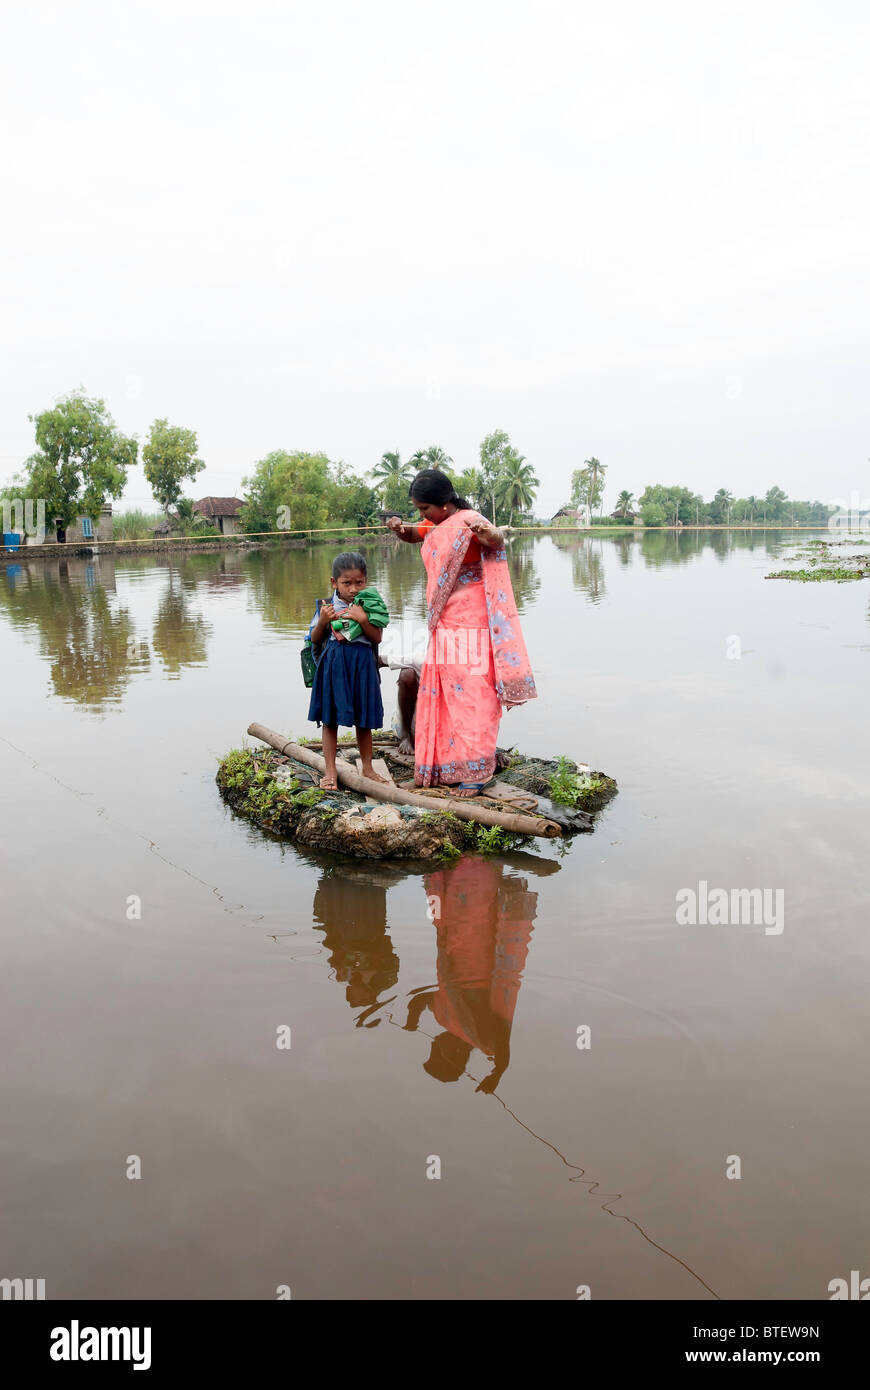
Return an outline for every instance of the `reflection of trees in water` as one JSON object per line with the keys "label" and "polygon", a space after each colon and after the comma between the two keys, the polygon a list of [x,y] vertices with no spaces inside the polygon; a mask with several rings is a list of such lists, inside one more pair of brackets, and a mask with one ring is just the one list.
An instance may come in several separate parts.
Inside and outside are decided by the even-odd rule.
{"label": "reflection of trees in water", "polygon": [[534,552],[535,541],[522,541],[517,538],[513,540],[506,550],[512,585],[519,613],[522,613],[525,606],[536,595],[540,588],[540,579],[537,573]]}
{"label": "reflection of trees in water", "polygon": [[49,661],[51,678],[56,694],[93,709],[120,700],[134,670],[149,665],[148,649],[136,641],[130,612],[116,601],[114,564],[111,560],[87,561],[78,557],[55,561],[49,560],[5,569],[0,584],[0,602],[13,626],[38,632],[41,655]]}
{"label": "reflection of trees in water", "polygon": [[628,535],[614,537],[614,544],[620,564],[625,568],[631,565],[633,553],[633,537]]}
{"label": "reflection of trees in water", "polygon": [[606,595],[604,569],[610,546],[614,550],[621,565],[628,566],[637,552],[648,567],[655,568],[685,564],[695,559],[706,549],[710,549],[719,560],[723,561],[735,550],[760,550],[770,557],[778,556],[784,542],[798,539],[793,533],[778,531],[763,532],[735,529],[730,530],[702,531],[687,528],[680,530],[640,530],[637,534],[595,537],[555,533],[550,536],[555,548],[571,555],[573,580],[576,587],[585,591],[594,603]]}
{"label": "reflection of trees in water", "polygon": [[733,528],[728,530],[698,531],[689,529],[683,530],[645,531],[640,534],[641,552],[647,565],[658,568],[666,564],[680,564],[696,558],[703,550],[710,548],[719,560],[724,561],[730,553],[736,550],[760,551],[771,557],[779,553],[784,542],[799,541],[797,533],[784,531],[758,531]]}
{"label": "reflection of trees in water", "polygon": [[249,607],[268,626],[285,634],[288,630],[307,628],[314,609],[314,598],[329,592],[329,562],[333,555],[325,546],[304,550],[258,551],[251,554],[248,562],[247,575],[250,588]]}
{"label": "reflection of trees in water", "polygon": [[[320,545],[308,549],[254,552],[249,556],[246,573],[250,586],[250,606],[267,626],[286,635],[306,629],[313,614],[316,597],[329,597],[332,559],[339,552],[337,547]],[[426,576],[419,547],[381,539],[374,543],[356,538],[347,542],[347,549],[358,549],[366,556],[369,582],[382,593],[393,621],[425,619]],[[520,608],[539,590],[540,582],[536,570],[532,543],[514,541],[507,551],[515,594]]]}
{"label": "reflection of trees in water", "polygon": [[[328,597],[332,592],[330,580],[332,560],[341,550],[336,546],[319,545],[305,549],[255,552],[249,556],[246,576],[250,585],[250,606],[267,626],[284,634],[308,629],[317,597]],[[417,548],[379,540],[376,544],[357,538],[348,539],[345,549],[362,551],[367,561],[369,582],[383,594],[391,615],[424,616],[425,610],[422,568]]]}
{"label": "reflection of trees in water", "polygon": [[572,577],[575,588],[584,591],[592,603],[599,602],[606,594],[604,571],[602,541],[583,536],[579,537],[569,537],[555,534],[551,538],[556,548],[570,554],[572,565]]}
{"label": "reflection of trees in water", "polygon": [[419,546],[393,542],[373,552],[369,562],[375,565],[380,578],[372,581],[383,594],[391,615],[425,619],[426,613],[425,591],[426,579]]}
{"label": "reflection of trees in water", "polygon": [[245,565],[246,553],[242,551],[223,552],[216,567],[210,569],[205,578],[205,584],[210,589],[219,589],[238,586],[246,583]]}
{"label": "reflection of trees in water", "polygon": [[170,568],[168,575],[168,586],[158,606],[153,625],[152,642],[155,651],[160,657],[166,670],[172,678],[177,677],[183,667],[201,664],[206,660],[208,638],[212,629],[202,615],[191,611],[189,595],[196,590],[198,583],[197,575],[192,569],[184,568],[180,569]]}
{"label": "reflection of trees in water", "polygon": [[[404,1031],[417,1031],[428,1009],[441,1029],[434,1039],[423,1070],[440,1081],[455,1081],[463,1074],[475,1048],[490,1060],[493,1070],[477,1089],[492,1093],[509,1063],[511,1029],[537,906],[537,894],[528,890],[527,879],[509,869],[512,862],[540,875],[559,871],[559,865],[520,853],[510,861],[466,855],[453,865],[428,872],[421,885],[420,909],[433,923],[437,986],[410,990]],[[356,1025],[374,1027],[381,1021],[375,1016],[394,1000],[400,964],[387,930],[387,888],[407,876],[403,871],[362,865],[343,866],[323,872],[312,905],[315,926],[322,931],[336,979],[345,984],[348,1004],[361,1010]]]}
{"label": "reflection of trees in water", "polygon": [[697,557],[707,544],[711,544],[713,549],[719,554],[723,554],[724,533],[710,532],[705,538],[697,531],[648,530],[643,532],[639,538],[641,555],[647,567],[656,568],[687,563]]}

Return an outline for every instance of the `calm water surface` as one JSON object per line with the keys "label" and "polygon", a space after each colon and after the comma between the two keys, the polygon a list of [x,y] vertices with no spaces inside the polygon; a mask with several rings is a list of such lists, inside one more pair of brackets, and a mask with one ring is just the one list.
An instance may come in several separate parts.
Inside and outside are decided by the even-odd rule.
{"label": "calm water surface", "polygon": [[[510,558],[540,699],[505,716],[501,741],[547,757],[561,751],[616,776],[621,790],[590,837],[500,859],[467,858],[431,874],[315,856],[269,841],[225,809],[214,783],[217,762],[254,720],[297,734],[307,729],[298,642],[328,575],[329,551],[81,560],[0,568],[0,781],[5,849],[0,937],[1,1277],[45,1277],[48,1298],[270,1298],[286,1283],[295,1298],[574,1299],[581,1284],[596,1298],[828,1298],[827,1282],[867,1266],[866,1000],[870,971],[866,693],[870,669],[869,586],[765,583],[793,536],[515,540]],[[784,931],[757,925],[677,925],[675,894],[704,880],[712,887],[784,890]],[[371,546],[370,573],[395,614],[423,614],[422,570],[416,553]],[[126,1178],[129,1155],[141,1158],[141,1181]],[[426,917],[430,895],[441,897],[441,921]],[[384,676],[385,707],[394,706],[394,675]],[[275,1047],[280,1027],[291,1028],[290,1050]]]}

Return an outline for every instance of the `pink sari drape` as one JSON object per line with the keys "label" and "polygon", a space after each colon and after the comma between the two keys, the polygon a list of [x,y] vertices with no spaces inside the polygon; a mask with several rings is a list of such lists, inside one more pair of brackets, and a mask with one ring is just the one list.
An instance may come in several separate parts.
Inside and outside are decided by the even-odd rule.
{"label": "pink sari drape", "polygon": [[459,510],[428,532],[420,551],[427,571],[427,598],[430,641],[420,680],[416,717],[415,754],[415,782],[417,786],[454,785],[462,781],[482,782],[490,779],[495,769],[496,746],[502,707],[523,703],[537,694],[519,622],[504,547],[492,551],[481,547],[481,560],[473,565],[463,563],[473,535],[466,522],[480,517],[475,511]]}

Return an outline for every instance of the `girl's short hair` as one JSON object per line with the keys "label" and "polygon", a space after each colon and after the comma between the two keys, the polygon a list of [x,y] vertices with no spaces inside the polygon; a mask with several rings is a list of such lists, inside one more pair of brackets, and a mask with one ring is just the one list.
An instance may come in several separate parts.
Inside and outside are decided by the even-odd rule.
{"label": "girl's short hair", "polygon": [[367,576],[367,564],[364,555],[359,552],[342,552],[333,559],[331,572],[333,580],[337,580],[343,573],[352,569],[358,569]]}

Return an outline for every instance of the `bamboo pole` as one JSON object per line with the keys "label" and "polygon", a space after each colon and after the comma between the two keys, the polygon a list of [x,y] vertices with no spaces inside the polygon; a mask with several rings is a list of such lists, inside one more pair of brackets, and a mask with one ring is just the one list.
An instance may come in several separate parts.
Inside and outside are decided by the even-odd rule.
{"label": "bamboo pole", "polygon": [[[523,835],[550,838],[562,837],[562,830],[554,821],[525,814],[502,812],[474,804],[472,800],[452,797],[443,799],[412,793],[398,787],[379,783],[363,776],[339,759],[336,764],[338,780],[350,788],[375,800],[396,804],[410,805],[437,812],[449,811],[460,819],[472,821],[488,826],[497,826]],[[251,723],[246,732],[284,754],[320,772],[325,772],[325,762],[322,756],[257,723]]]}

